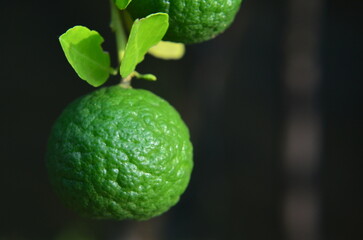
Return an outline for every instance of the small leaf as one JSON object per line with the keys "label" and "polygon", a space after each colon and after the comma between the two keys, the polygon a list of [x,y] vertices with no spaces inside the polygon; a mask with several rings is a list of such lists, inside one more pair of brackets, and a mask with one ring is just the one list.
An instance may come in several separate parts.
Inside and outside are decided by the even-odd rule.
{"label": "small leaf", "polygon": [[135,77],[141,79],[147,80],[150,81],[156,81],[157,79],[157,77],[155,75],[151,74],[141,74],[137,72],[135,72]]}
{"label": "small leaf", "polygon": [[132,0],[115,0],[115,3],[117,7],[121,10],[122,10],[126,9],[129,4]]}
{"label": "small leaf", "polygon": [[138,63],[140,63],[144,58],[144,56],[150,48],[158,43],[164,36],[166,32],[169,25],[168,20],[168,14],[164,13],[155,13],[157,14],[152,14],[142,19],[136,19],[132,27],[129,38],[121,64],[120,69],[121,76],[125,78],[131,74],[135,69]]}
{"label": "small leaf", "polygon": [[185,45],[181,43],[177,43],[165,41],[160,41],[158,44],[149,49],[148,53],[154,56],[155,57],[160,58],[166,60],[175,60],[180,59],[184,56],[185,50]]}
{"label": "small leaf", "polygon": [[68,61],[74,69],[80,78],[86,81],[90,84],[95,87],[99,86],[106,82],[110,74],[114,74],[114,69],[111,68],[110,63],[110,55],[102,50],[101,43],[104,41],[102,37],[98,32],[89,30],[88,28],[81,26],[75,26],[59,37],[59,40],[66,57]]}

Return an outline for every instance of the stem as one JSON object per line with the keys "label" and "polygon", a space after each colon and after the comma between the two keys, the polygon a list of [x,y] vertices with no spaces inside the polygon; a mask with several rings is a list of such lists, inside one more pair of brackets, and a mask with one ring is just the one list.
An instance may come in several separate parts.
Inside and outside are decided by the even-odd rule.
{"label": "stem", "polygon": [[135,71],[132,73],[127,77],[122,79],[120,85],[121,87],[126,88],[132,88],[131,85],[131,81],[134,76],[135,76],[136,72]]}
{"label": "stem", "polygon": [[[111,12],[111,23],[110,25],[111,29],[115,32],[116,38],[116,42],[118,55],[119,65],[120,65],[124,56],[126,46],[127,42],[127,36],[124,28],[123,21],[124,19],[126,22],[126,24],[129,23],[126,15],[122,14],[122,13],[117,7],[114,2],[114,0],[110,0]],[[135,77],[138,73],[134,71],[133,73],[132,73],[128,76],[122,79],[121,80],[120,85],[125,88],[131,88],[131,81],[133,77]]]}
{"label": "stem", "polygon": [[[110,26],[113,31],[115,32],[116,38],[116,42],[118,55],[119,65],[120,65],[124,56],[126,46],[127,42],[127,36],[124,29],[123,20],[123,16],[120,11],[117,7],[114,2],[114,0],[110,0],[111,12],[111,22]],[[121,79],[121,81],[120,85],[125,88],[131,88],[131,80],[135,75],[135,71],[128,76],[128,77]]]}
{"label": "stem", "polygon": [[119,64],[120,64],[123,58],[126,46],[127,41],[127,37],[124,30],[120,14],[120,10],[115,5],[113,0],[110,0],[111,10],[111,23],[110,25],[111,29],[115,32],[116,38],[116,43],[117,47]]}

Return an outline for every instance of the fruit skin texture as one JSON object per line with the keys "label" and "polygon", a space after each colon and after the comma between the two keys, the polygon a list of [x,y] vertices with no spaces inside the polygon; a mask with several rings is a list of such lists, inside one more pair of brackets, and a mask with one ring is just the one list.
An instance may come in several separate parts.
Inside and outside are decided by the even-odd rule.
{"label": "fruit skin texture", "polygon": [[164,12],[169,14],[169,28],[164,38],[164,40],[189,44],[202,42],[213,38],[224,31],[233,21],[240,7],[242,0],[133,0],[127,8],[133,18],[143,18],[150,14],[158,12]]}
{"label": "fruit skin texture", "polygon": [[47,157],[47,166],[51,182],[56,192],[68,207],[72,208],[87,217],[103,219],[128,219],[145,220],[161,214],[177,203],[181,194],[185,191],[189,181],[193,165],[192,156],[192,147],[189,137],[189,132],[176,110],[164,100],[148,91],[135,89],[125,89],[118,85],[97,90],[76,100],[66,108],[56,122],[52,130],[48,145]]}

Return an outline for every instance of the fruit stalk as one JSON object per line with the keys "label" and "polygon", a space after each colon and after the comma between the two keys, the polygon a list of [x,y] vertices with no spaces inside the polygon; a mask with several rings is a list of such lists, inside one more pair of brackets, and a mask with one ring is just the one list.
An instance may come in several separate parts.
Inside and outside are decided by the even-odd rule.
{"label": "fruit stalk", "polygon": [[120,12],[116,6],[115,5],[113,0],[110,0],[111,14],[111,22],[110,26],[113,31],[114,31],[116,39],[116,43],[118,55],[119,64],[120,64],[123,58],[125,51],[127,41],[127,37],[124,29],[123,26],[120,14]]}

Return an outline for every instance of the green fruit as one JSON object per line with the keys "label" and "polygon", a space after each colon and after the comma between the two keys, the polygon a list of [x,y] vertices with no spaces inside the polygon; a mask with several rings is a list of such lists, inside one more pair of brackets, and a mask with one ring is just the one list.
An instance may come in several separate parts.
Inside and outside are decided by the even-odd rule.
{"label": "green fruit", "polygon": [[78,99],[67,107],[56,122],[52,130],[48,146],[47,157],[47,166],[52,185],[65,204],[85,216],[95,218],[128,219],[144,220],[161,214],[177,203],[181,194],[185,191],[189,181],[193,165],[192,156],[192,147],[189,137],[189,132],[176,110],[164,100],[150,92],[145,90],[127,89],[120,86],[115,86],[100,89]]}
{"label": "green fruit", "polygon": [[194,43],[202,42],[213,38],[224,31],[233,21],[240,7],[242,0],[133,0],[127,8],[133,18],[141,18],[153,13],[160,12],[164,12],[169,14],[169,28],[164,38],[164,40],[189,44]]}

